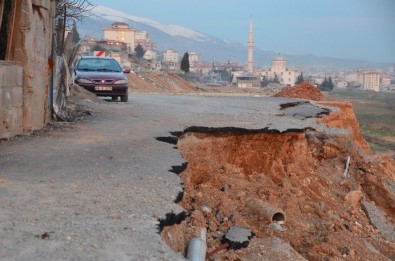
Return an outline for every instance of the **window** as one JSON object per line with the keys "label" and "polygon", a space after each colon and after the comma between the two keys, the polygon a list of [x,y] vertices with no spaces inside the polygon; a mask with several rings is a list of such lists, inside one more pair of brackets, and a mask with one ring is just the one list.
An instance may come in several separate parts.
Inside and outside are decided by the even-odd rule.
{"label": "window", "polygon": [[9,29],[9,22],[11,14],[11,0],[7,0],[5,1],[0,3],[0,22],[1,20],[0,27],[0,36],[1,34],[0,41],[0,60],[5,60],[7,52],[8,39]]}
{"label": "window", "polygon": [[5,0],[0,2],[0,60],[11,60],[14,52],[15,44],[15,35],[16,31],[18,25],[19,15],[21,11],[21,6],[22,0]]}

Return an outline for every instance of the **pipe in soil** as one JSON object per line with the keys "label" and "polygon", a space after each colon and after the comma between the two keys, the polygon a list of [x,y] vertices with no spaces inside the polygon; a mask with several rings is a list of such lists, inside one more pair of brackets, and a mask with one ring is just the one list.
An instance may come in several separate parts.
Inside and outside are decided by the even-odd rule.
{"label": "pipe in soil", "polygon": [[187,260],[192,261],[204,261],[206,258],[207,245],[206,244],[206,233],[207,233],[205,228],[202,228],[200,232],[200,237],[198,238],[193,238],[190,242],[188,246],[187,256]]}
{"label": "pipe in soil", "polygon": [[284,211],[271,205],[268,203],[258,199],[254,198],[247,198],[246,203],[247,207],[254,212],[263,217],[272,223],[274,222],[279,223],[285,223],[286,219],[286,216]]}

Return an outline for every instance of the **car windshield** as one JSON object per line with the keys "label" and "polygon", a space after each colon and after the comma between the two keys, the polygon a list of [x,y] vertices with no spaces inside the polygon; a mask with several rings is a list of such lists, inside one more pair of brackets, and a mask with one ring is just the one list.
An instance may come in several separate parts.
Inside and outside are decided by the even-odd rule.
{"label": "car windshield", "polygon": [[78,64],[77,66],[77,70],[84,71],[94,71],[113,72],[122,72],[121,68],[115,60],[109,59],[98,59],[92,58],[94,59],[81,59]]}

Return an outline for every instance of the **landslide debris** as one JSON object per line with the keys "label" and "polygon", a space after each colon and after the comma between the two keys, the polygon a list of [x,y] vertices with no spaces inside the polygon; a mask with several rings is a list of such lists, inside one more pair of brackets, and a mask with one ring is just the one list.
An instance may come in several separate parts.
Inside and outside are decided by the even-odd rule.
{"label": "landslide debris", "polygon": [[[177,252],[186,253],[188,242],[197,235],[201,228],[207,228],[207,238],[208,252],[215,250],[221,245],[221,239],[230,228],[236,226],[251,229],[255,236],[251,240],[249,247],[237,250],[225,249],[211,257],[210,260],[270,260],[274,257],[278,260],[337,260],[345,258],[349,260],[395,260],[394,224],[395,220],[395,162],[388,158],[381,158],[372,154],[368,145],[360,133],[351,104],[321,102],[326,106],[336,107],[340,110],[316,120],[330,128],[340,128],[348,130],[348,134],[330,134],[311,129],[300,132],[290,131],[283,133],[267,133],[217,132],[212,129],[210,133],[196,132],[186,132],[179,137],[177,146],[188,164],[185,170],[179,174],[185,187],[180,205],[189,213],[181,223],[165,227],[161,232],[162,238]],[[250,208],[247,203],[252,198],[280,210],[286,215],[286,222],[273,222]],[[343,176],[348,156],[351,160],[348,169],[348,176]]]}
{"label": "landslide debris", "polygon": [[283,97],[294,98],[310,100],[317,101],[322,101],[324,100],[324,96],[317,87],[308,83],[309,82],[303,82],[300,84],[295,86],[283,88],[281,91],[273,95],[275,97]]}

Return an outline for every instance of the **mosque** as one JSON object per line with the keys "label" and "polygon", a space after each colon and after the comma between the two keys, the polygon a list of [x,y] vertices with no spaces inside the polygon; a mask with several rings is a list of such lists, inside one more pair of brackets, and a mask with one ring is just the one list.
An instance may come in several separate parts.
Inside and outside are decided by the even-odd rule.
{"label": "mosque", "polygon": [[277,78],[280,84],[285,85],[289,85],[291,86],[295,84],[295,82],[297,75],[297,71],[288,69],[287,65],[287,61],[284,57],[278,56],[278,57],[273,60],[272,61],[272,67],[255,73],[260,76],[261,79],[265,78],[269,80],[274,80],[272,79]]}
{"label": "mosque", "polygon": [[287,60],[283,57],[279,56],[273,60],[271,68],[259,71],[254,71],[254,60],[253,56],[254,46],[254,39],[252,17],[251,15],[250,21],[248,43],[248,55],[247,72],[237,76],[237,86],[241,88],[260,87],[260,83],[263,78],[270,80],[277,78],[280,84],[285,85],[294,85],[298,73],[294,70],[289,70],[287,66]]}

